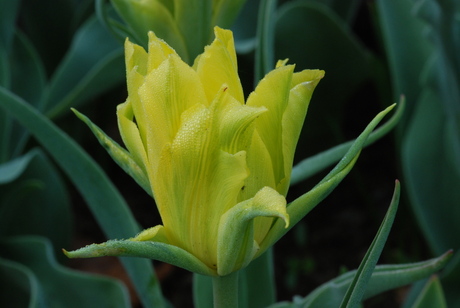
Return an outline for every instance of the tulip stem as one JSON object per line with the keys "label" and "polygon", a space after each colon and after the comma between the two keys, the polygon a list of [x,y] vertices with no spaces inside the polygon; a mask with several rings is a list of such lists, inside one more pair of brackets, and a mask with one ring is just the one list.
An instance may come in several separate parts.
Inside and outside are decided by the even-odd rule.
{"label": "tulip stem", "polygon": [[226,276],[221,276],[213,277],[213,294],[214,308],[234,308],[238,307],[238,272],[234,272]]}

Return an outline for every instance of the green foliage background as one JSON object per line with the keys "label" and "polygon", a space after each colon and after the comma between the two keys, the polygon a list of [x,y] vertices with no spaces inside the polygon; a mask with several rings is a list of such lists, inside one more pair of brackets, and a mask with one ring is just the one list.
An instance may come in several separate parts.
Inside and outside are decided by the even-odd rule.
{"label": "green foliage background", "polygon": [[[289,63],[296,63],[296,69],[318,68],[326,70],[326,77],[315,92],[298,147],[290,195],[292,199],[310,189],[346,151],[348,147],[334,148],[327,156],[325,150],[356,138],[376,113],[405,96],[405,109],[399,124],[390,135],[366,149],[351,174],[334,193],[275,246],[275,250],[254,263],[239,277],[248,292],[241,306],[308,307],[314,307],[314,298],[335,298],[336,307],[342,303],[349,285],[356,286],[354,272],[339,275],[339,267],[357,268],[368,246],[371,255],[375,248],[371,243],[389,204],[393,180],[399,177],[402,185],[402,197],[397,218],[381,259],[386,263],[408,263],[441,255],[451,248],[456,252],[443,272],[419,283],[401,300],[392,292],[365,304],[376,307],[397,303],[403,307],[460,307],[457,291],[460,281],[460,224],[460,81],[460,4],[453,0],[362,1],[358,0],[247,0],[233,26],[239,58],[240,75],[247,94],[254,88],[254,83],[273,67],[276,59],[289,58]],[[129,277],[122,282],[116,278],[71,269],[82,265],[65,259],[59,250],[114,238],[126,238],[160,221],[150,197],[114,164],[83,125],[68,111],[77,107],[117,140],[114,108],[126,98],[122,38],[133,29],[116,12],[109,2],[86,0],[0,0],[0,183],[0,282],[0,306],[17,307],[110,307],[183,305],[192,295],[179,296],[170,289],[190,290],[192,277],[187,273],[156,263],[157,277],[152,262],[142,259],[120,259]],[[391,280],[406,277],[408,283],[429,275],[443,267],[449,257],[445,256],[412,266],[375,268],[374,276],[361,280],[378,286],[372,295],[385,291],[376,272]],[[209,307],[209,283],[204,277],[194,276],[196,307]],[[379,232],[376,240],[384,244],[388,233]],[[374,272],[372,267],[357,272],[363,277]],[[268,290],[271,296],[251,296]],[[380,258],[378,252],[374,257],[366,256],[363,261]],[[257,276],[268,284],[252,281]],[[276,305],[275,300],[290,300]],[[280,293],[275,297],[274,284]]]}

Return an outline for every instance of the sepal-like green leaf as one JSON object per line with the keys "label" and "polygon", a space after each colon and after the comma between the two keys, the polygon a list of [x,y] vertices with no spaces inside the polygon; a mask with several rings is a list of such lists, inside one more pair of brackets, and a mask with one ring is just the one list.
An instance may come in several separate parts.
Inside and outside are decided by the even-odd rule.
{"label": "sepal-like green leaf", "polygon": [[[354,142],[354,139],[336,146],[332,148],[310,157],[303,160],[293,167],[291,177],[290,185],[294,185],[318,173],[341,159],[350,148]],[[390,132],[399,122],[404,112],[405,106],[405,97],[402,96],[395,111],[390,119],[370,134],[364,145],[366,147],[372,144]]]}
{"label": "sepal-like green leaf", "polygon": [[130,239],[126,240],[110,240],[101,244],[92,244],[74,251],[63,251],[70,258],[87,258],[107,256],[128,257],[136,257],[152,259],[168,263],[202,275],[215,276],[218,274],[209,268],[204,263],[188,252],[176,246],[161,242],[151,241],[137,241]]}
{"label": "sepal-like green leaf", "polygon": [[288,228],[284,228],[283,221],[278,219],[273,226],[260,246],[259,255],[275,243],[298,222],[306,215],[333,190],[350,171],[357,159],[361,150],[364,146],[368,137],[374,129],[383,118],[387,114],[396,106],[392,105],[381,112],[371,121],[365,129],[355,141],[341,160],[330,173],[325,176],[314,188],[298,198],[288,205],[287,209],[290,219],[290,224]]}
{"label": "sepal-like green leaf", "polygon": [[82,120],[91,130],[100,143],[106,150],[116,163],[129,175],[151,196],[153,195],[149,181],[147,175],[143,171],[141,167],[137,164],[130,153],[107,135],[95,124],[87,117],[81,113],[76,110],[72,108],[72,110],[80,120]]}

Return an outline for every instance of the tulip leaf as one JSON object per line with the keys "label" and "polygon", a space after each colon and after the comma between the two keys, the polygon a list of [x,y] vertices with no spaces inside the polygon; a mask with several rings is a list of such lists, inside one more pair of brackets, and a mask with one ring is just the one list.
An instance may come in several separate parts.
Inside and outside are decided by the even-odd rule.
{"label": "tulip leaf", "polygon": [[287,209],[290,219],[290,225],[286,230],[282,220],[278,219],[273,226],[262,243],[258,254],[262,253],[276,242],[305,216],[335,188],[350,171],[354,165],[369,136],[374,129],[383,118],[387,114],[396,106],[392,105],[381,112],[372,120],[351,146],[340,161],[315,187],[292,202],[288,204]]}
{"label": "tulip leaf", "polygon": [[[188,53],[186,57],[179,53],[182,59],[191,65],[192,63],[197,56],[203,52],[204,47],[212,41],[213,35],[212,15],[214,10],[213,6],[216,1],[208,0],[188,0],[188,1],[175,2],[174,13],[174,19],[185,43]],[[157,36],[162,37],[158,32]],[[175,45],[170,44],[174,49]],[[242,0],[233,1],[235,3]],[[217,1],[221,3],[226,1]]]}
{"label": "tulip leaf", "polygon": [[[291,185],[294,185],[310,177],[339,161],[352,145],[354,141],[352,140],[336,146],[330,149],[303,160],[293,167],[291,177]],[[364,145],[366,147],[372,144],[390,132],[397,124],[403,115],[405,103],[405,98],[401,97],[400,101],[392,117],[384,124],[370,134]]]}
{"label": "tulip leaf", "polygon": [[254,84],[257,84],[263,77],[266,74],[273,69],[275,65],[274,48],[274,30],[275,24],[274,19],[277,1],[275,0],[269,0],[265,1],[261,1],[260,4],[258,16],[257,37],[256,51],[255,56],[255,77]]}
{"label": "tulip leaf", "polygon": [[123,69],[123,52],[122,48],[117,41],[112,38],[94,16],[82,26],[76,34],[70,49],[61,63],[53,75],[50,84],[49,91],[45,98],[44,107],[48,116],[52,117],[56,116],[71,106],[75,107],[84,102],[102,93],[108,89],[122,82],[125,77],[125,72]]}
{"label": "tulip leaf", "polygon": [[417,218],[428,241],[435,253],[439,253],[448,248],[459,248],[458,236],[460,230],[458,222],[459,216],[456,211],[460,198],[460,192],[457,188],[460,181],[460,174],[453,158],[449,140],[448,122],[441,108],[441,101],[434,91],[426,90],[422,96],[404,139],[402,151],[403,168],[405,175],[408,179],[408,190]]}
{"label": "tulip leaf", "polygon": [[161,242],[147,240],[145,241],[139,241],[129,239],[125,240],[110,240],[101,244],[92,244],[73,251],[63,251],[70,258],[87,258],[107,256],[135,257],[140,258],[151,259],[165,262],[198,274],[212,276],[217,276],[216,272],[210,268],[193,255],[180,247]]}
{"label": "tulip leaf", "polygon": [[[0,86],[0,106],[4,108],[31,132],[56,161],[82,194],[98,222],[108,238],[126,238],[139,233],[139,227],[133,217],[126,203],[112,183],[97,164],[68,136],[42,115],[20,98]],[[128,272],[145,307],[151,307],[155,305],[163,306],[163,299],[150,262],[147,260],[130,258],[121,260]]]}
{"label": "tulip leaf", "polygon": [[404,307],[411,308],[429,308],[433,307],[440,308],[447,308],[447,305],[442,286],[438,276],[434,275],[427,279],[422,286],[422,289],[418,292],[417,296],[411,306],[407,306],[407,302]]}
{"label": "tulip leaf", "polygon": [[[95,307],[130,307],[129,300],[129,296],[126,287],[120,282],[113,279],[92,274],[85,274],[72,270],[68,269],[57,263],[53,256],[53,248],[49,241],[44,238],[33,236],[21,236],[0,241],[0,249],[3,258],[13,260],[17,264],[16,268],[21,268],[25,267],[29,270],[23,270],[23,274],[28,275],[30,285],[28,288],[39,293],[34,296],[30,296],[29,305],[33,307]],[[4,295],[11,300],[6,306],[11,307],[12,303],[25,301],[20,294]],[[20,284],[24,286],[26,282],[23,278]],[[0,296],[3,300],[5,296]]]}
{"label": "tulip leaf", "polygon": [[399,181],[396,181],[396,185],[393,197],[390,206],[380,227],[377,234],[361,262],[340,306],[341,308],[352,307],[357,307],[360,303],[366,290],[368,283],[375,268],[377,262],[385,245],[387,239],[394,221],[399,203],[400,191],[400,186]]}
{"label": "tulip leaf", "polygon": [[[8,53],[14,34],[15,25],[16,21],[17,14],[20,6],[21,0],[0,0],[0,54],[4,53]],[[0,75],[0,85],[5,85],[2,82],[4,76]]]}
{"label": "tulip leaf", "polygon": [[[43,307],[43,304],[39,298],[40,293],[37,279],[31,270],[27,267],[18,262],[6,259],[0,258],[0,284],[2,287],[0,290],[0,307],[36,307],[38,303]],[[29,305],[33,303],[36,305]]]}
{"label": "tulip leaf", "polygon": [[[373,272],[363,297],[363,300],[392,289],[406,285],[429,276],[434,273],[439,271],[445,266],[452,256],[452,251],[449,251],[436,258],[421,262],[396,265],[378,265]],[[338,307],[355,276],[357,271],[355,270],[346,273],[320,286],[304,298],[299,297],[295,297],[293,302],[283,302],[272,305],[270,308],[297,308],[302,307],[307,308]]]}
{"label": "tulip leaf", "polygon": [[376,1],[376,7],[379,21],[390,70],[392,76],[391,80],[393,84],[393,97],[397,98],[403,93],[407,98],[407,111],[399,129],[403,129],[407,124],[407,120],[413,115],[413,111],[419,96],[423,88],[420,83],[420,75],[431,53],[433,47],[425,35],[425,26],[422,21],[414,17],[413,10],[414,2],[411,0],[401,0],[397,1]]}
{"label": "tulip leaf", "polygon": [[[289,58],[289,63],[296,63],[296,70],[317,68],[325,71],[327,77],[322,80],[321,85],[315,92],[315,99],[321,103],[321,107],[324,111],[317,110],[324,113],[323,117],[339,116],[346,100],[353,94],[361,83],[371,76],[371,64],[373,60],[372,55],[360,42],[355,36],[347,24],[328,6],[318,1],[303,0],[287,1],[278,8],[275,32],[275,59],[282,59]],[[320,117],[322,125],[325,120]],[[324,130],[320,138],[324,138]]]}
{"label": "tulip leaf", "polygon": [[[27,101],[38,107],[38,104],[45,88],[46,80],[46,73],[40,58],[37,52],[28,37],[26,37],[22,32],[17,31],[13,41],[12,50],[10,57],[12,79],[10,90],[20,96]],[[27,72],[27,78],[24,77],[24,72]]]}
{"label": "tulip leaf", "polygon": [[18,178],[22,174],[36,154],[37,153],[32,151],[22,156],[4,163],[0,165],[0,185],[6,184],[11,182]]}
{"label": "tulip leaf", "polygon": [[23,156],[4,164],[0,168],[0,174],[5,177],[0,189],[0,234],[4,237],[25,234],[41,235],[51,240],[55,246],[62,247],[70,244],[70,237],[72,224],[70,204],[65,186],[55,167],[41,149],[34,149]]}
{"label": "tulip leaf", "polygon": [[256,18],[252,18],[257,15],[259,11],[260,0],[252,0],[246,2],[231,28],[234,36],[235,42],[235,47],[238,54],[248,54],[254,50],[257,44],[256,42],[257,24],[258,23]]}
{"label": "tulip leaf", "polygon": [[95,124],[87,117],[76,110],[72,108],[72,110],[77,116],[80,119],[89,127],[100,143],[107,151],[116,163],[129,175],[151,196],[153,195],[149,180],[141,168],[135,161],[130,153],[107,135]]}

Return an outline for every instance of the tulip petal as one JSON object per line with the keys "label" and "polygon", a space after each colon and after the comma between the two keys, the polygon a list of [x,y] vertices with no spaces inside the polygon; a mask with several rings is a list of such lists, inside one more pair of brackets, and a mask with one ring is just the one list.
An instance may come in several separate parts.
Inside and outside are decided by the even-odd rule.
{"label": "tulip petal", "polygon": [[207,105],[202,85],[195,71],[186,64],[175,54],[171,54],[160,66],[149,73],[146,77],[143,85],[138,90],[140,103],[144,112],[139,114],[145,116],[146,146],[148,149],[149,162],[153,171],[156,172],[158,165],[158,160],[165,145],[172,142],[176,135],[181,124],[181,115],[193,106],[199,104]]}
{"label": "tulip petal", "polygon": [[196,105],[181,114],[181,125],[171,145],[164,147],[158,163],[158,171],[153,182],[158,207],[160,211],[169,241],[189,251],[194,251],[198,257],[210,267],[215,267],[217,255],[216,247],[218,226],[220,217],[223,213],[236,204],[238,195],[244,187],[244,181],[249,173],[246,163],[246,153],[242,147],[252,138],[253,122],[266,109],[248,107],[238,103],[226,91],[224,87],[209,108],[203,105]]}
{"label": "tulip petal", "polygon": [[296,146],[303,126],[303,124],[313,92],[320,80],[324,75],[324,71],[318,70],[305,70],[298,73],[294,73],[292,78],[291,89],[289,95],[289,101],[282,118],[282,134],[284,166],[284,170],[285,178],[278,183],[277,190],[282,194],[286,195],[289,187],[290,175],[292,168]]}
{"label": "tulip petal", "polygon": [[144,67],[147,62],[147,72],[150,73],[154,69],[158,68],[159,65],[168,58],[168,56],[172,54],[177,55],[174,49],[173,49],[163,40],[158,38],[151,30],[148,34],[149,39],[148,52],[148,60],[143,63]]}
{"label": "tulip petal", "polygon": [[145,50],[140,46],[131,42],[127,38],[124,45],[125,55],[125,61],[126,71],[128,72],[132,71],[136,67],[138,67],[142,75],[146,74],[145,66],[144,63],[146,63],[149,56]]}
{"label": "tulip petal", "polygon": [[[274,188],[285,176],[283,150],[284,146],[282,136],[282,119],[289,100],[289,94],[294,67],[292,64],[288,66],[282,66],[270,72],[263,78],[254,91],[250,95],[247,101],[247,106],[264,106],[269,110],[259,117],[256,123],[256,130],[270,157],[270,162],[268,166],[272,166],[275,184]],[[260,169],[267,168],[267,163],[266,161],[264,165],[255,163],[255,169],[251,168],[253,176],[265,173]],[[252,150],[259,153],[261,145],[255,145],[248,151],[248,157],[253,156]]]}
{"label": "tulip petal", "polygon": [[[111,240],[101,244],[92,244],[74,251],[64,251],[67,257],[72,258],[86,258],[107,256],[128,257],[139,257],[152,259],[168,263],[202,275],[215,276],[217,275],[216,271],[208,267],[202,262],[190,253],[176,246],[170,244],[164,241],[165,238],[162,225],[151,228],[157,233],[152,235],[149,240],[140,240],[136,237],[128,240]],[[137,236],[142,236],[143,232]]]}
{"label": "tulip petal", "polygon": [[201,79],[209,102],[211,102],[222,86],[222,85],[226,84],[228,88],[228,92],[237,100],[242,103],[244,102],[244,95],[241,83],[238,74],[237,61],[232,32],[228,30],[224,30],[215,26],[215,39],[210,46],[205,47],[205,52],[199,56],[195,62],[194,67]]}
{"label": "tulip petal", "polygon": [[289,225],[289,216],[286,211],[286,199],[275,190],[269,187],[264,187],[253,198],[239,203],[227,211],[221,218],[218,233],[218,244],[217,249],[218,253],[217,260],[217,271],[220,276],[224,276],[234,271],[244,267],[253,259],[259,248],[258,242],[254,240],[254,227],[253,220],[257,217],[278,217],[283,219],[286,227]]}

